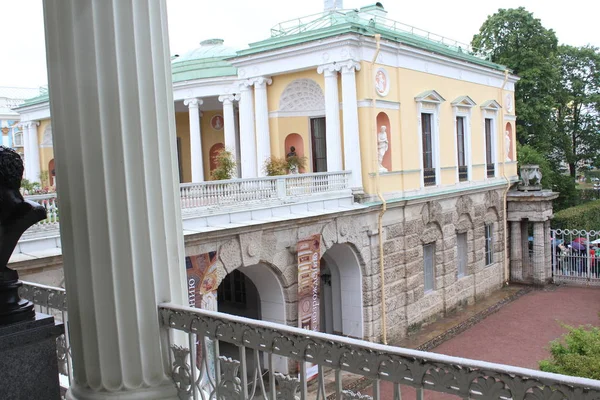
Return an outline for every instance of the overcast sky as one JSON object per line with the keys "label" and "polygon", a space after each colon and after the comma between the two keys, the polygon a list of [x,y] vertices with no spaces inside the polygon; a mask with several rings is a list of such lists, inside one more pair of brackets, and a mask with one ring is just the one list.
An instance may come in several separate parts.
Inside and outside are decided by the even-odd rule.
{"label": "overcast sky", "polygon": [[[412,1],[406,0],[381,0],[389,18],[463,42],[469,43],[487,17],[501,8],[525,7],[541,20],[545,27],[555,29],[560,43],[579,46],[590,44],[600,47],[600,34],[598,30],[600,10],[600,0],[571,0],[567,2],[555,0],[504,0],[494,1],[472,0],[451,1],[445,0]],[[323,8],[323,0],[167,0],[168,7],[171,54],[182,54],[196,47],[201,40],[212,38],[223,38],[226,45],[244,49],[249,43],[269,37],[271,27],[280,22],[321,12]],[[0,86],[35,87],[47,84],[43,21],[42,0],[0,0],[0,13],[2,17],[0,43],[2,58],[0,65]],[[376,2],[368,0],[344,0],[344,8],[357,8]]]}

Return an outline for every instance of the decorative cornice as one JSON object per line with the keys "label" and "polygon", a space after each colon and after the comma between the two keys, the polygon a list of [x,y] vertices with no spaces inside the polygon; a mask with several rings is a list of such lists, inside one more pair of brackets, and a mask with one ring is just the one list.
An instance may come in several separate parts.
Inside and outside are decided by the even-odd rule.
{"label": "decorative cornice", "polygon": [[[375,108],[383,109],[398,110],[400,109],[400,103],[398,102],[389,101],[385,100],[379,100],[379,99],[375,101]],[[372,107],[372,100],[368,99],[362,99],[364,100],[359,100],[357,103],[358,108],[367,108]]]}
{"label": "decorative cornice", "polygon": [[203,104],[203,100],[202,100],[198,98],[191,98],[183,100],[184,105],[189,107],[190,108],[194,107],[196,108]]}

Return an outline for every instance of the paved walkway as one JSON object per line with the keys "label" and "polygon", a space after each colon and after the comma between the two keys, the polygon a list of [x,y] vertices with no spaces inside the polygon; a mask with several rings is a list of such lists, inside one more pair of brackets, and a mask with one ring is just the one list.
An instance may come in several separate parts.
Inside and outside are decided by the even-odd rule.
{"label": "paved walkway", "polygon": [[[431,350],[437,353],[512,365],[527,368],[538,369],[538,361],[548,357],[548,345],[551,340],[558,338],[567,331],[559,323],[577,326],[588,324],[600,325],[598,314],[600,310],[600,289],[569,287],[558,287],[542,291],[533,291],[519,298],[462,333]],[[386,382],[381,383],[381,399],[393,399],[393,386]],[[432,392],[425,392],[425,399],[456,399],[456,397]],[[402,400],[415,399],[415,391],[410,388],[402,387]],[[371,387],[361,392],[364,394],[372,394]]]}

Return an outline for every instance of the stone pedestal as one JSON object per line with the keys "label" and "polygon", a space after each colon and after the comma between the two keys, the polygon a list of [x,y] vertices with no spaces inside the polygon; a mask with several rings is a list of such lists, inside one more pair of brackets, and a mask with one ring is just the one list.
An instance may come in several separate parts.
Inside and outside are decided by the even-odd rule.
{"label": "stone pedestal", "polygon": [[7,400],[18,400],[33,399],[56,400],[60,399],[60,391],[56,345],[56,338],[64,332],[63,324],[54,322],[54,317],[38,313],[35,320],[0,326],[0,399]]}

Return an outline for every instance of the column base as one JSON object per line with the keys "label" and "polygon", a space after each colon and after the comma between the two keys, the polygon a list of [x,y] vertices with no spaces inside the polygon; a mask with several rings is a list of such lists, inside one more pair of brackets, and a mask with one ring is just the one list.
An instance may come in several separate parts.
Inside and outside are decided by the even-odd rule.
{"label": "column base", "polygon": [[89,388],[84,388],[80,387],[75,384],[67,391],[66,398],[68,400],[105,400],[109,399],[122,400],[180,400],[177,394],[177,390],[173,383],[169,381],[169,382],[157,387],[128,390],[123,390],[111,392],[107,391],[95,391]]}

